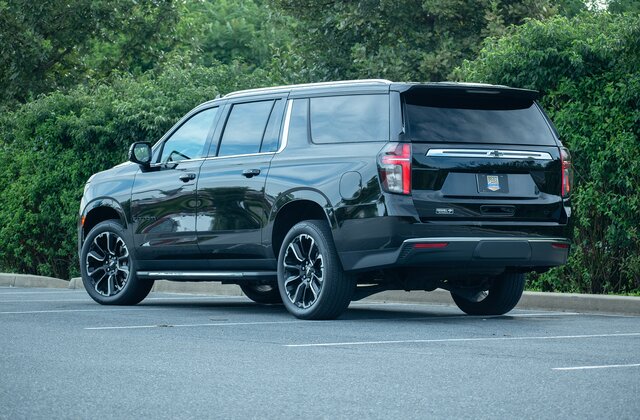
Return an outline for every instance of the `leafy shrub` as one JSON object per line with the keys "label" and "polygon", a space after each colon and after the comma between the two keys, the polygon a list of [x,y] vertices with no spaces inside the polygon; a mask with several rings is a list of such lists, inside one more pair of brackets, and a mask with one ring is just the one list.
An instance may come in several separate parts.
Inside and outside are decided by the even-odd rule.
{"label": "leafy shrub", "polygon": [[135,141],[155,141],[185,113],[199,103],[212,99],[219,93],[269,84],[266,74],[257,70],[249,75],[244,66],[233,64],[210,68],[170,66],[159,75],[149,73],[136,79],[131,76],[117,77],[111,84],[91,87],[80,86],[65,93],[56,92],[38,99],[2,116],[0,122],[0,200],[0,269],[22,273],[32,273],[65,278],[77,273],[77,222],[79,202],[84,184],[90,175],[125,160],[128,145]]}
{"label": "leafy shrub", "polygon": [[588,13],[570,19],[558,17],[543,22],[533,21],[512,30],[508,36],[488,41],[476,60],[465,62],[456,75],[463,80],[503,84],[540,90],[544,96],[541,101],[557,127],[563,143],[572,150],[577,185],[572,194],[574,234],[574,243],[568,265],[538,276],[530,276],[530,287],[547,291],[572,291],[598,293],[615,293],[638,292],[640,288],[640,81],[640,15],[613,15],[606,13]]}

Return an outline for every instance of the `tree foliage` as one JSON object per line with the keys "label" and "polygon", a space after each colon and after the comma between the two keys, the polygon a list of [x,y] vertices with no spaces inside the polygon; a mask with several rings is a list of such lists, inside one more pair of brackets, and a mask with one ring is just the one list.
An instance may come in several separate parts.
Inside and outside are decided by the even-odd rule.
{"label": "tree foliage", "polygon": [[115,70],[149,70],[162,54],[159,45],[168,44],[172,34],[172,28],[177,15],[171,0],[72,0],[64,1],[0,0],[0,105],[26,101],[38,94],[49,92],[61,87],[70,87],[89,78],[101,78]]}
{"label": "tree foliage", "polygon": [[570,19],[559,17],[542,22],[533,21],[512,30],[508,36],[488,42],[476,60],[465,62],[458,74],[463,80],[503,84],[540,90],[544,95],[542,102],[556,125],[564,143],[572,150],[577,184],[572,197],[574,208],[574,244],[569,264],[535,279],[535,285],[545,290],[572,290],[584,292],[629,292],[640,288],[640,118],[640,15],[619,15],[601,12],[583,14]]}
{"label": "tree foliage", "polygon": [[188,58],[189,62],[207,67],[217,63],[229,63],[237,61],[247,64],[249,71],[256,68],[264,68],[271,62],[274,51],[288,48],[291,31],[294,23],[292,19],[282,14],[261,0],[219,0],[214,2],[185,2],[179,6],[179,21],[176,27],[176,47],[173,52]]}
{"label": "tree foliage", "polygon": [[506,1],[494,0],[375,0],[320,2],[311,0],[277,0],[277,4],[301,21],[301,30],[296,31],[296,48],[304,58],[306,66],[311,69],[315,78],[328,79],[382,77],[394,80],[437,81],[446,79],[452,69],[466,58],[472,58],[478,52],[485,37],[501,35],[510,24],[521,24],[525,18],[543,19],[556,12],[549,1],[527,0]]}

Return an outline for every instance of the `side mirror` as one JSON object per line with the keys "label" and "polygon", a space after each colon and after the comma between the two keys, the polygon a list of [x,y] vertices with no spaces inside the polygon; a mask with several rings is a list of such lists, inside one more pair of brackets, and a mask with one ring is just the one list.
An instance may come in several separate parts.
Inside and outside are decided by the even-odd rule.
{"label": "side mirror", "polygon": [[130,161],[138,164],[146,168],[150,167],[151,157],[151,148],[149,143],[143,142],[136,142],[131,145],[128,153],[128,157]]}

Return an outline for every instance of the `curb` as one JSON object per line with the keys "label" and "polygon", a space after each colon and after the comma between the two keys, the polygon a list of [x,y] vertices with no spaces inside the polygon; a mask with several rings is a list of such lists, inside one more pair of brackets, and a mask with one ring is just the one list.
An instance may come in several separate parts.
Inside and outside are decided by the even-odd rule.
{"label": "curb", "polygon": [[[634,315],[640,315],[640,297],[605,295],[575,294],[569,293],[528,292],[524,293],[518,305],[518,309],[579,312],[586,313],[604,313]],[[224,284],[208,282],[178,282],[162,280],[155,282],[152,291],[156,292],[205,295],[243,296],[239,286],[232,284]],[[418,291],[387,291],[376,294],[362,300],[366,302],[398,303],[411,304],[431,304],[456,306],[449,294],[446,290],[438,289],[432,292]],[[47,277],[5,273],[0,273],[0,286],[19,287],[33,287],[85,289],[80,278],[74,278],[68,281]]]}
{"label": "curb", "polygon": [[26,287],[49,288],[64,288],[68,287],[69,282],[64,280],[50,277],[20,274],[0,273],[0,286],[11,287]]}

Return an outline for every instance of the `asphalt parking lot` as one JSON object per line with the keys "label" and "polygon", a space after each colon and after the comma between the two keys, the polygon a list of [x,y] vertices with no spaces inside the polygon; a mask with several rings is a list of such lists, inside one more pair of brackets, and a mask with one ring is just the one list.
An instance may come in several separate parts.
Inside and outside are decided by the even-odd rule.
{"label": "asphalt parking lot", "polygon": [[452,307],[429,305],[354,303],[338,321],[297,321],[280,306],[261,306],[241,297],[216,297],[154,293],[136,307],[101,307],[80,290],[0,288],[0,419],[75,418],[446,418],[637,418],[640,411],[640,317],[516,310],[502,317],[468,317]]}

